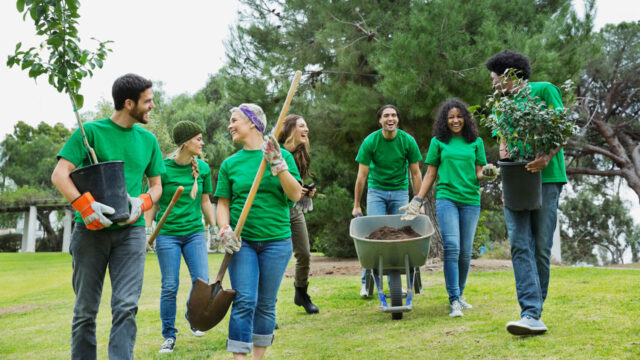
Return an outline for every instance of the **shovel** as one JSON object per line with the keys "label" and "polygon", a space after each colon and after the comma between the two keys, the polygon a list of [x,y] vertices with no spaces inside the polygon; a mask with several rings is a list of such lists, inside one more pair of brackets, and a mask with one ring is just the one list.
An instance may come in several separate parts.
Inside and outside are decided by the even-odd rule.
{"label": "shovel", "polygon": [[153,232],[148,241],[147,248],[148,252],[149,251],[153,250],[153,244],[162,227],[167,219],[169,214],[181,195],[184,189],[184,186],[178,186],[165,212],[158,223],[157,223],[155,228]]}
{"label": "shovel", "polygon": [[[231,258],[232,254],[225,254],[215,282],[210,285],[199,277],[194,284],[188,303],[188,320],[191,326],[200,331],[206,331],[217,325],[226,315],[236,294],[236,290],[230,289],[226,290],[222,288],[222,282]],[[268,162],[263,158],[234,231],[235,235],[239,238],[253,201],[265,171]],[[292,99],[301,78],[301,72],[297,71],[274,129],[274,134],[276,139],[280,131]]]}

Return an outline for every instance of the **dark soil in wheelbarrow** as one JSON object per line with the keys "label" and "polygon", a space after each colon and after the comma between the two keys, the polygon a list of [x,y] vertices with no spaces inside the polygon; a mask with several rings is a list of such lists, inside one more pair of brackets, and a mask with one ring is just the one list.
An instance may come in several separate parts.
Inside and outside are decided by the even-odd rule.
{"label": "dark soil in wheelbarrow", "polygon": [[421,236],[409,226],[405,226],[400,228],[396,228],[387,226],[383,226],[374,230],[367,238],[374,240],[402,240],[416,238]]}

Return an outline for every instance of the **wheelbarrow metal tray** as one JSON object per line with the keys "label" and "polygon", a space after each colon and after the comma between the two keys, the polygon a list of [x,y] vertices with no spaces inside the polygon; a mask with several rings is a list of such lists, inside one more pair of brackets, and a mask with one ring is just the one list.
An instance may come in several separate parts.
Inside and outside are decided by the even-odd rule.
{"label": "wheelbarrow metal tray", "polygon": [[[372,216],[358,217],[351,220],[350,227],[350,235],[354,241],[359,261],[362,267],[366,269],[375,269],[379,267],[379,260],[382,256],[382,265],[386,274],[386,270],[405,270],[405,255],[408,255],[410,268],[417,267],[424,265],[428,257],[430,244],[430,237],[434,234],[435,230],[427,215],[419,215],[411,221],[401,221],[401,215],[384,215],[382,216]],[[419,237],[403,240],[374,240],[365,238],[376,229],[383,226],[400,228],[408,225],[419,234]]]}

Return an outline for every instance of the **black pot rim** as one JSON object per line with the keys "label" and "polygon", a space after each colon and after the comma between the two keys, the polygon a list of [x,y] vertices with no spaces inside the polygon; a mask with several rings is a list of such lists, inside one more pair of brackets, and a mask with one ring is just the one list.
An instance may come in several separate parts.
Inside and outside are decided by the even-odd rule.
{"label": "black pot rim", "polygon": [[501,160],[496,163],[500,166],[520,166],[528,164],[531,161],[501,161]]}
{"label": "black pot rim", "polygon": [[108,165],[118,163],[123,163],[125,162],[121,160],[118,160],[114,161],[106,161],[95,164],[88,165],[84,167],[74,169],[72,172],[77,171],[75,170],[86,169],[95,167],[99,167],[101,165]]}

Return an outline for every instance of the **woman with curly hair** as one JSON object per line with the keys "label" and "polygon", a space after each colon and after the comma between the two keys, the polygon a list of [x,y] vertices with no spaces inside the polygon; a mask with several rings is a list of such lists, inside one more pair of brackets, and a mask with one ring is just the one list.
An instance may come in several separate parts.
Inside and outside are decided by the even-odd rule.
{"label": "woman with curly hair", "polygon": [[[290,218],[293,252],[296,259],[294,285],[295,289],[294,304],[303,307],[308,314],[314,314],[319,312],[318,308],[312,301],[307,291],[310,266],[310,243],[304,214],[313,209],[312,200],[316,190],[314,184],[310,186],[303,186],[301,194],[302,198],[294,207],[290,208]],[[299,174],[303,181],[311,176],[310,168],[309,141],[308,135],[309,131],[305,120],[301,115],[289,114],[284,118],[283,129],[278,138],[278,142],[293,155]]]}
{"label": "woman with curly hair", "polygon": [[[400,209],[407,211],[401,219],[410,220],[417,216],[427,193],[438,175],[439,180],[436,186],[436,213],[443,240],[444,252],[444,271],[446,286],[449,297],[450,309],[449,316],[454,317],[463,316],[462,309],[469,309],[473,307],[465,301],[463,294],[470,264],[472,246],[480,211],[480,202],[479,181],[483,179],[483,166],[487,163],[482,139],[478,135],[476,124],[466,104],[459,100],[451,98],[442,103],[436,117],[433,127],[433,135],[426,158],[427,170],[418,193],[409,204]],[[485,173],[485,177],[495,177],[495,173],[491,174]]]}

